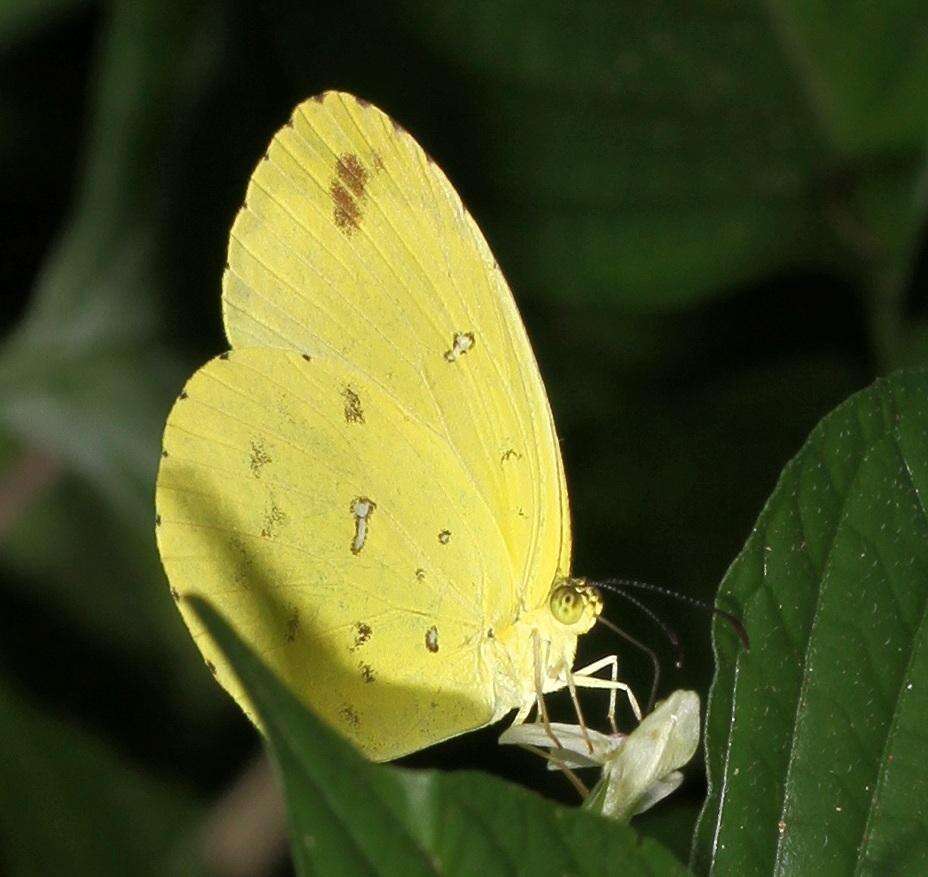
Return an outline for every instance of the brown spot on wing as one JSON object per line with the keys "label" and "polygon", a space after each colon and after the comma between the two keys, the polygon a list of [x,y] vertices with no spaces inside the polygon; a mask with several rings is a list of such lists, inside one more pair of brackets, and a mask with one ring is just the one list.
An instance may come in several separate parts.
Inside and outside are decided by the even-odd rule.
{"label": "brown spot on wing", "polygon": [[345,400],[344,415],[347,423],[358,423],[363,424],[365,420],[359,395],[349,387],[345,387],[342,395]]}
{"label": "brown spot on wing", "polygon": [[349,236],[360,227],[361,211],[359,206],[344,186],[337,179],[333,179],[330,186],[330,195],[333,201],[333,218],[337,227]]}
{"label": "brown spot on wing", "polygon": [[264,519],[264,525],[260,533],[262,537],[267,539],[274,538],[277,534],[278,529],[287,519],[287,514],[272,501],[270,508],[267,512]]}
{"label": "brown spot on wing", "polygon": [[443,354],[444,358],[447,362],[455,362],[468,352],[475,345],[475,336],[473,332],[457,332],[453,335],[451,348]]}
{"label": "brown spot on wing", "polygon": [[[371,171],[356,153],[344,152],[336,159],[333,176],[330,181],[329,192],[333,202],[333,219],[337,227],[349,236],[358,229],[363,218],[363,204],[367,197],[367,188],[371,175]],[[378,152],[372,151],[369,157],[369,163],[376,173],[384,169],[383,159]]]}
{"label": "brown spot on wing", "polygon": [[299,630],[300,625],[299,612],[295,606],[287,622],[286,638],[287,642],[292,642],[295,640]]}
{"label": "brown spot on wing", "polygon": [[366,623],[360,621],[355,623],[354,645],[348,650],[353,651],[369,641],[372,635],[372,628]]}
{"label": "brown spot on wing", "polygon": [[354,728],[358,728],[360,725],[360,719],[354,708],[349,705],[344,705],[340,711],[340,716],[347,724]]}
{"label": "brown spot on wing", "polygon": [[362,678],[365,683],[373,683],[375,680],[375,674],[371,665],[360,661],[358,666],[361,673]]}
{"label": "brown spot on wing", "polygon": [[251,450],[249,460],[249,467],[254,477],[258,478],[263,467],[273,461],[265,450],[263,444],[259,441],[251,442]]}
{"label": "brown spot on wing", "polygon": [[364,197],[367,183],[369,179],[369,174],[356,155],[351,153],[344,153],[338,159],[336,165],[336,173],[339,179],[350,191],[357,200]]}
{"label": "brown spot on wing", "polygon": [[333,203],[333,218],[337,227],[350,236],[360,225],[362,214],[361,204],[366,195],[366,188],[370,175],[356,154],[344,153],[336,160],[335,173],[331,181],[329,190]]}
{"label": "brown spot on wing", "polygon": [[373,501],[366,497],[357,497],[352,501],[349,510],[355,520],[355,532],[350,546],[352,554],[356,556],[362,551],[367,541],[372,516],[377,506]]}
{"label": "brown spot on wing", "polygon": [[439,651],[438,634],[438,628],[434,625],[428,629],[425,635],[425,644],[428,651],[432,653],[436,653]]}
{"label": "brown spot on wing", "polygon": [[226,546],[233,561],[234,581],[238,585],[248,588],[254,576],[255,559],[253,553],[239,537],[234,535],[229,538]]}

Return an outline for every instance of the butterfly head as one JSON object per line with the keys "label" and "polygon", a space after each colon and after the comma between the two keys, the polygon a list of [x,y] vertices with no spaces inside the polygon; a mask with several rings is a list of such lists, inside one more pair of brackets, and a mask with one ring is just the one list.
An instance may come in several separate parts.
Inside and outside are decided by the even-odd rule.
{"label": "butterfly head", "polygon": [[587,583],[585,579],[570,578],[558,581],[553,589],[549,598],[549,609],[556,620],[562,624],[571,628],[578,634],[587,632],[595,623],[603,608],[603,600],[600,590],[596,587]]}

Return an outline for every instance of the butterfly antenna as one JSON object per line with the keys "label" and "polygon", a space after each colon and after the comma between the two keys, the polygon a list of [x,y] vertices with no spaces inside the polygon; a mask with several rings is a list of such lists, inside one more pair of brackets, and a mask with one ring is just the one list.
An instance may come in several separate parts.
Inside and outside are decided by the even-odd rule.
{"label": "butterfly antenna", "polygon": [[631,603],[656,624],[662,631],[670,643],[674,651],[674,661],[676,669],[681,669],[684,661],[683,649],[678,636],[674,630],[646,605],[639,600],[622,589],[608,582],[596,582],[595,586],[600,586]]}
{"label": "butterfly antenna", "polygon": [[660,676],[660,663],[656,652],[601,615],[596,620],[619,636],[648,655],[652,663],[653,669],[653,679],[650,694],[645,713],[650,713],[655,702]]}
{"label": "butterfly antenna", "polygon": [[739,617],[712,604],[675,591],[645,582],[628,579],[609,579],[602,582],[590,582],[595,585],[617,593],[624,588],[637,588],[666,596],[710,612],[725,619],[738,637],[744,647],[745,651],[750,651],[750,640],[744,624]]}

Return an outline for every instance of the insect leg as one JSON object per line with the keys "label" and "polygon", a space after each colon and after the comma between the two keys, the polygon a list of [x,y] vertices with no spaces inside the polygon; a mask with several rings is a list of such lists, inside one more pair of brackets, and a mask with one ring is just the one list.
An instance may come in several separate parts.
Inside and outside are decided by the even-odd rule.
{"label": "insect leg", "polygon": [[511,724],[513,726],[517,726],[524,723],[535,704],[533,701],[522,705],[517,712]]}
{"label": "insect leg", "polygon": [[[576,686],[574,682],[573,674],[568,669],[566,673],[567,686],[576,712],[581,733],[588,748],[591,755],[594,751],[593,744],[589,737],[586,724],[577,694]],[[614,698],[614,691],[609,695]]]}
{"label": "insect leg", "polygon": [[[611,681],[615,684],[618,680],[618,660],[616,655],[610,655],[588,665],[576,671],[576,675],[589,676],[597,672],[604,667],[609,666],[610,670]],[[618,730],[615,719],[616,705],[616,688],[611,688],[609,698],[609,705],[607,717],[613,732],[617,734]]]}
{"label": "insect leg", "polygon": [[550,643],[545,641],[545,652],[544,661],[542,661],[541,649],[542,644],[537,630],[532,630],[533,641],[534,675],[537,708],[538,706],[538,719],[543,725],[546,733],[559,749],[562,745],[552,730],[544,698],[542,678],[543,672],[542,668],[547,666]]}
{"label": "insect leg", "polygon": [[609,660],[604,659],[576,672],[574,681],[577,687],[607,689],[613,692],[623,691],[627,697],[636,719],[640,722],[642,717],[640,707],[631,689],[627,684],[611,679],[602,679],[588,674],[610,664]]}
{"label": "insect leg", "polygon": [[566,777],[585,801],[589,794],[589,789],[571,768],[556,756],[539,747],[534,746],[530,744],[519,744],[521,748],[543,758],[563,772]]}

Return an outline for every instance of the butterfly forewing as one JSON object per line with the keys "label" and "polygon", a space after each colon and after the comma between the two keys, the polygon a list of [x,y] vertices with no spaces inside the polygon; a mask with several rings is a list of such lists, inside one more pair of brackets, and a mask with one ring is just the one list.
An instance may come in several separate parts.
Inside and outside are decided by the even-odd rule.
{"label": "butterfly forewing", "polygon": [[346,359],[448,440],[489,505],[510,551],[516,576],[492,595],[509,608],[521,597],[532,606],[545,597],[555,573],[569,566],[569,525],[553,422],[535,361],[510,292],[483,237],[442,172],[407,132],[376,108],[345,94],[328,93],[299,105],[257,166],[232,232],[224,288],[225,329],[233,345],[254,344],[282,346]]}

